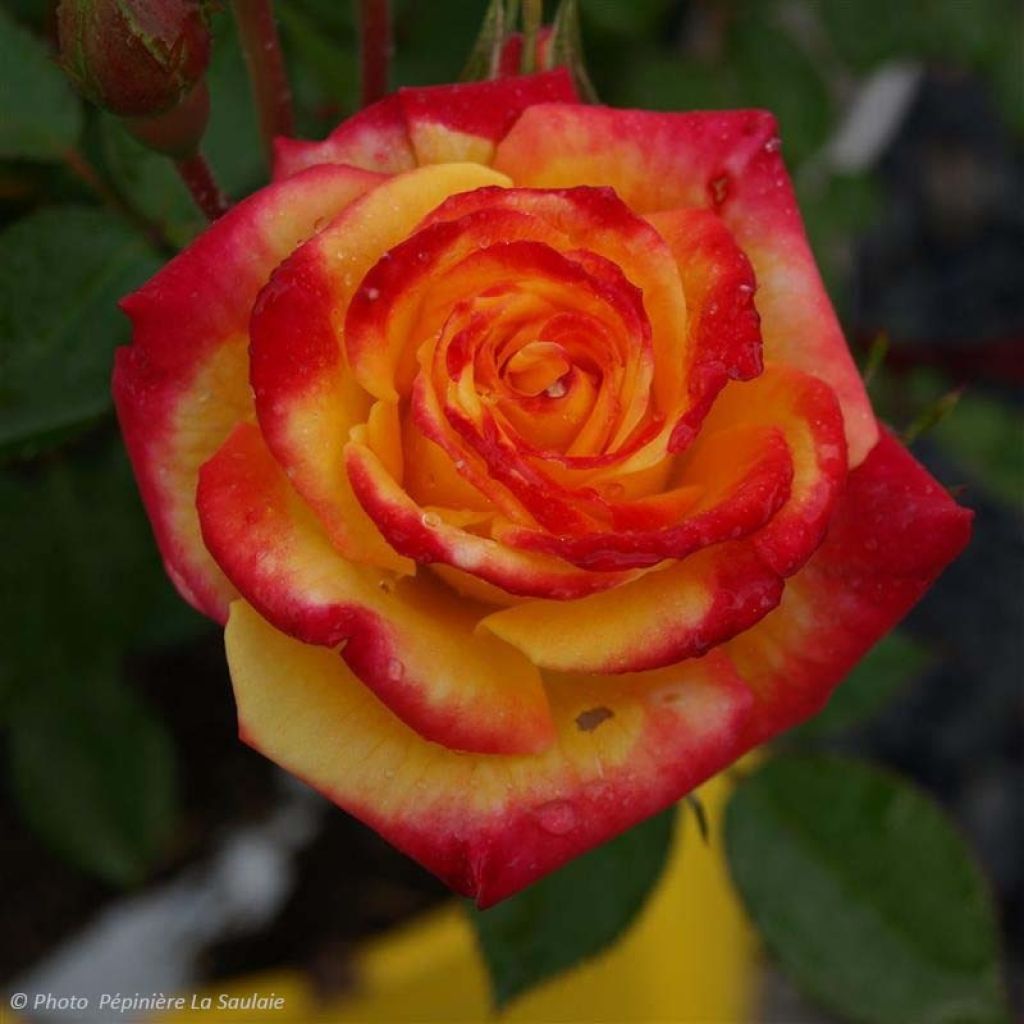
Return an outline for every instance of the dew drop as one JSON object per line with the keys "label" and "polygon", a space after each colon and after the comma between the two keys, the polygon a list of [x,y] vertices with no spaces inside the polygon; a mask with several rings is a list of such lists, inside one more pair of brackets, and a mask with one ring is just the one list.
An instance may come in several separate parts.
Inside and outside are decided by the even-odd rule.
{"label": "dew drop", "polygon": [[368,301],[376,301],[380,295],[380,290],[375,287],[368,287],[364,289],[364,295]]}
{"label": "dew drop", "polygon": [[566,394],[567,388],[564,379],[560,378],[550,384],[546,389],[544,393],[548,398],[557,399],[561,398]]}
{"label": "dew drop", "polygon": [[676,686],[665,686],[652,691],[648,698],[651,702],[664,707],[677,707],[682,705],[687,701],[688,697],[687,691],[684,687]]}
{"label": "dew drop", "polygon": [[388,663],[387,670],[388,678],[393,682],[398,682],[404,677],[405,667],[401,661],[395,658],[391,658]]}
{"label": "dew drop", "polygon": [[534,809],[535,816],[541,828],[553,835],[565,835],[574,829],[577,823],[577,813],[572,804],[563,800],[555,800],[539,806]]}
{"label": "dew drop", "polygon": [[778,152],[781,148],[782,144],[781,140],[777,135],[765,141],[763,148],[765,153],[773,153]]}
{"label": "dew drop", "polygon": [[421,517],[421,522],[423,526],[429,529],[435,529],[441,525],[441,518],[437,513],[426,512]]}

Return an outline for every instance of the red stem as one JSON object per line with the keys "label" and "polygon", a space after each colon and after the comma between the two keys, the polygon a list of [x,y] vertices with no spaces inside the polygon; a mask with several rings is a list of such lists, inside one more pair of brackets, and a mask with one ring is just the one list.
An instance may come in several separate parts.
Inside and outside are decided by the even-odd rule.
{"label": "red stem", "polygon": [[361,102],[364,107],[383,97],[389,91],[390,65],[392,50],[391,16],[389,0],[359,0],[358,9],[360,33],[361,87]]}
{"label": "red stem", "polygon": [[213,221],[227,211],[228,205],[215,180],[207,161],[198,153],[193,156],[174,162],[178,172],[196,204],[209,221]]}
{"label": "red stem", "polygon": [[258,111],[261,135],[268,160],[272,160],[272,144],[275,136],[290,136],[294,134],[294,122],[291,93],[273,13],[272,0],[232,0],[232,6],[248,68],[251,86]]}

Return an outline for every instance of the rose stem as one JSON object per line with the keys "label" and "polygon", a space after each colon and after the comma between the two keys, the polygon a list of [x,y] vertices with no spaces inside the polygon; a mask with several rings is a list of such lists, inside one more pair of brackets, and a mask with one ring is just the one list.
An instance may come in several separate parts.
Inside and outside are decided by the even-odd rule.
{"label": "rose stem", "polygon": [[523,30],[522,73],[531,75],[536,69],[536,54],[537,38],[540,30],[542,19],[542,0],[523,0],[522,8]]}
{"label": "rose stem", "polygon": [[176,249],[158,224],[150,220],[132,206],[113,188],[104,179],[81,151],[73,146],[63,152],[63,160],[68,169],[96,195],[106,207],[122,216],[147,236],[154,246],[166,253],[173,253]]}
{"label": "rose stem", "polygon": [[229,205],[218,186],[206,159],[198,153],[193,156],[180,160],[174,161],[174,165],[196,204],[209,221],[213,221],[227,211]]}
{"label": "rose stem", "polygon": [[386,95],[389,89],[390,63],[392,49],[391,20],[389,0],[358,0],[358,14],[360,33],[361,94],[361,106],[366,106]]}
{"label": "rose stem", "polygon": [[268,162],[272,162],[273,140],[276,136],[291,136],[294,131],[292,99],[274,17],[271,0],[232,0],[232,7],[249,73],[251,87],[258,111],[261,135]]}

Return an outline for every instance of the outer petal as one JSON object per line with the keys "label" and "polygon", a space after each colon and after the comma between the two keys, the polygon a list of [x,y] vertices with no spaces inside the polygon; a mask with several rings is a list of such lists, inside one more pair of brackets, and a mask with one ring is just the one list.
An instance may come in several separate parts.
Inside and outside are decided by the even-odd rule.
{"label": "outer petal", "polygon": [[316,164],[346,164],[380,173],[396,173],[413,169],[416,164],[400,101],[396,95],[390,95],[345,120],[321,142],[312,142],[284,137],[274,139],[274,180],[280,180]]}
{"label": "outer petal", "polygon": [[234,605],[227,632],[227,651],[238,704],[242,738],[351,812],[459,891],[487,907],[672,803],[742,753],[738,740],[749,727],[750,693],[736,678],[727,659],[717,655],[644,676],[607,678],[580,677],[552,682],[550,692],[559,735],[556,744],[544,754],[528,757],[462,755],[425,741],[401,723],[362,686],[329,651],[300,644],[272,628],[241,601]]}
{"label": "outer petal", "polygon": [[112,391],[126,443],[167,570],[185,599],[203,612],[223,622],[236,592],[203,548],[194,506],[196,472],[238,421],[253,415],[248,385],[247,333],[251,306],[275,266],[325,218],[329,218],[378,181],[378,176],[352,168],[322,166],[267,188],[238,204],[122,304],[134,324],[133,345],[118,350]]}
{"label": "outer petal", "polygon": [[527,106],[538,103],[575,101],[577,97],[568,73],[563,69],[541,74],[474,83],[402,89],[345,120],[322,143],[283,138],[275,139],[274,179],[284,178],[316,163],[344,163],[375,171],[395,173],[434,163],[470,161],[489,165],[496,145]]}
{"label": "outer petal", "polygon": [[820,710],[835,687],[863,655],[903,617],[968,542],[972,513],[960,507],[897,440],[885,433],[866,461],[851,476],[831,523],[827,539],[800,573],[788,581],[781,605],[754,628],[730,642],[728,650],[758,699],[759,712],[751,721],[750,743],[758,742]]}
{"label": "outer petal", "polygon": [[216,559],[242,593],[281,630],[308,643],[334,648],[343,643],[341,657],[378,697],[419,734],[453,749],[487,752],[536,752],[548,746],[553,737],[549,706],[537,671],[521,654],[493,638],[474,636],[473,626],[480,613],[472,605],[426,579],[395,582],[369,568],[354,565],[338,555],[291,488],[252,424],[241,424],[201,471],[198,504],[204,539]]}
{"label": "outer petal", "polygon": [[528,108],[498,147],[493,164],[521,186],[556,187],[585,184],[613,186],[632,208],[644,214],[690,206],[711,207],[717,211],[755,267],[766,359],[787,363],[823,378],[837,393],[844,413],[851,465],[859,465],[877,439],[877,427],[863,385],[846,345],[807,242],[792,187],[780,155],[776,121],[769,113],[756,111],[682,114],[664,114],[578,105],[553,104]]}
{"label": "outer petal", "polygon": [[534,104],[553,102],[575,102],[577,98],[568,70],[562,68],[533,75],[462,84],[403,89],[398,94],[418,164],[468,161],[491,164],[495,145],[506,134],[525,109]]}

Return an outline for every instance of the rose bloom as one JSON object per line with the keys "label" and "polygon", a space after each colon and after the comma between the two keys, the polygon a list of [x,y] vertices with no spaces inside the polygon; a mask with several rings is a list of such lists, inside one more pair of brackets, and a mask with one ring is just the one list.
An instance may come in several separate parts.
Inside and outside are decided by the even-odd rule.
{"label": "rose bloom", "polygon": [[320,144],[279,139],[274,182],[236,206],[122,304],[134,324],[133,344],[118,351],[113,390],[126,441],[167,569],[185,599],[225,626],[242,738],[361,819],[460,892],[487,906],[672,803],[751,748],[819,710],[856,661],[905,613],[968,540],[970,517],[876,420],[809,251],[772,115],[760,111],[666,114],[581,105],[564,71],[473,84],[402,90],[349,119]]}

